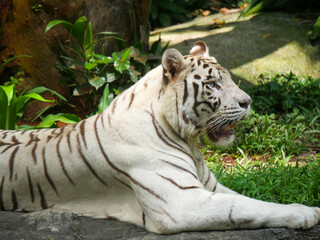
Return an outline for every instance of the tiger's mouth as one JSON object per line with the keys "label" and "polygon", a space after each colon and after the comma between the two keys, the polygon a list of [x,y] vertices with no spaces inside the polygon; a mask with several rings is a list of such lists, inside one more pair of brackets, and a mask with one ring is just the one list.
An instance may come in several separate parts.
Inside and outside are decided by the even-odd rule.
{"label": "tiger's mouth", "polygon": [[236,122],[235,124],[229,125],[225,126],[227,127],[219,128],[215,129],[207,132],[208,137],[209,137],[212,142],[217,142],[223,139],[225,139],[229,138],[234,135],[234,127],[236,126]]}

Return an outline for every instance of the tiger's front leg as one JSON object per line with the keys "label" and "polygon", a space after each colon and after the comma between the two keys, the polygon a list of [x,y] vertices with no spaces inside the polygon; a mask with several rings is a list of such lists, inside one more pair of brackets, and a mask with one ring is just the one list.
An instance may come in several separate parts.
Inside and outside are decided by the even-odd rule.
{"label": "tiger's front leg", "polygon": [[320,209],[296,204],[288,205],[277,204],[253,199],[237,194],[211,192],[203,188],[202,184],[191,178],[171,171],[169,174],[158,173],[147,171],[136,171],[133,177],[149,184],[144,186],[134,185],[134,190],[144,213],[144,227],[150,231],[163,234],[175,233],[185,231],[222,230],[247,228],[272,227],[283,227],[305,229],[309,228],[318,223],[320,218]]}

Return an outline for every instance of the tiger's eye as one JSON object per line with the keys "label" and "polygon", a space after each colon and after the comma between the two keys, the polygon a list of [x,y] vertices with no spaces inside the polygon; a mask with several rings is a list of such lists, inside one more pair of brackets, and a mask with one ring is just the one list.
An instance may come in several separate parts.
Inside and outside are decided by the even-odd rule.
{"label": "tiger's eye", "polygon": [[212,88],[214,88],[216,86],[215,82],[211,81],[212,82],[208,82],[208,85]]}

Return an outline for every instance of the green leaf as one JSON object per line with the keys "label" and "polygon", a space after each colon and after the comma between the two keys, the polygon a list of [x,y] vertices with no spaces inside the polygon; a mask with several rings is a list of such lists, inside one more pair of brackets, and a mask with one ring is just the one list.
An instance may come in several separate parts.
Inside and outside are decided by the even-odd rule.
{"label": "green leaf", "polygon": [[[162,54],[162,50],[161,43],[162,42],[161,38],[161,34],[159,34],[159,39],[152,44],[150,51],[152,53],[158,55]],[[169,44],[168,42],[167,45]]]}
{"label": "green leaf", "polygon": [[116,74],[114,73],[108,73],[106,74],[107,80],[107,82],[110,83],[116,80]]}
{"label": "green leaf", "polygon": [[250,8],[247,7],[247,9],[245,13],[244,12],[243,17],[245,17],[255,13],[259,12],[264,9],[265,5],[266,4],[262,1],[258,3]]}
{"label": "green leaf", "polygon": [[0,112],[1,110],[0,119],[0,129],[5,129],[6,123],[7,113],[8,99],[5,91],[1,88],[0,89]]}
{"label": "green leaf", "polygon": [[46,91],[48,91],[52,93],[52,94],[57,96],[60,100],[68,102],[67,101],[67,99],[62,96],[62,95],[55,91],[42,86],[34,88],[27,92],[27,94],[31,93],[35,93],[40,94]]}
{"label": "green leaf", "polygon": [[138,77],[133,69],[129,68],[128,70],[131,81],[135,83],[138,81]]}
{"label": "green leaf", "polygon": [[130,61],[128,60],[123,61],[118,59],[114,61],[114,67],[118,72],[123,73],[123,71],[129,69],[130,67]]}
{"label": "green leaf", "polygon": [[51,115],[46,116],[43,120],[37,127],[38,128],[47,128],[51,127],[54,123],[58,121],[66,123],[72,123],[70,124],[76,123],[79,121],[75,121],[74,118],[70,119],[67,115],[63,114],[58,115],[49,114]]}
{"label": "green leaf", "polygon": [[106,83],[106,78],[104,77],[95,77],[91,78],[88,80],[91,85],[96,88],[96,90],[98,89]]}
{"label": "green leaf", "polygon": [[88,26],[85,32],[83,48],[85,52],[86,59],[88,59],[92,56],[94,52],[93,53],[94,45],[93,36],[92,25],[90,21],[88,25]]}
{"label": "green leaf", "polygon": [[123,61],[127,60],[130,55],[131,49],[129,48],[125,50],[121,53],[121,58]]}
{"label": "green leaf", "polygon": [[106,84],[104,89],[103,94],[101,98],[100,103],[98,107],[98,113],[102,112],[104,110],[109,106],[111,102],[109,98],[110,93],[109,88],[109,84]]}
{"label": "green leaf", "polygon": [[17,113],[24,109],[31,98],[32,99],[37,100],[43,102],[50,102],[52,103],[54,101],[48,100],[44,98],[40,95],[32,92],[25,95],[20,96],[17,98],[17,102],[16,111]]}
{"label": "green leaf", "polygon": [[36,128],[36,126],[28,125],[19,125],[21,126],[17,126],[17,130],[31,130]]}
{"label": "green leaf", "polygon": [[315,24],[311,35],[310,34],[310,39],[313,40],[314,40],[320,37],[320,16],[319,16]]}
{"label": "green leaf", "polygon": [[71,35],[76,39],[80,46],[82,46],[84,45],[84,41],[86,22],[87,18],[85,16],[81,16],[83,17],[78,18],[74,24],[72,26],[71,31]]}
{"label": "green leaf", "polygon": [[3,111],[1,114],[3,114],[3,124],[2,129],[14,130],[17,122],[17,114],[16,107],[17,99],[15,91],[15,86],[16,85],[12,84],[8,86],[0,86],[1,90],[2,88],[1,100],[3,100],[2,106],[1,107]]}
{"label": "green leaf", "polygon": [[93,63],[87,62],[85,62],[85,65],[84,65],[87,70],[90,70],[97,66],[97,62],[91,62]]}
{"label": "green leaf", "polygon": [[14,94],[15,96],[15,86],[16,85],[12,84],[8,86],[0,86],[0,88],[2,88],[5,93],[7,97],[7,100],[9,106],[10,104],[10,103],[13,97]]}
{"label": "green leaf", "polygon": [[46,33],[53,27],[60,24],[69,32],[71,31],[72,25],[70,22],[62,20],[52,20],[54,21],[50,21],[47,25],[45,30],[45,34]]}
{"label": "green leaf", "polygon": [[94,54],[94,58],[95,57],[97,58],[96,62],[99,63],[108,64],[114,61],[112,57],[108,56],[109,57],[102,55],[98,54]]}

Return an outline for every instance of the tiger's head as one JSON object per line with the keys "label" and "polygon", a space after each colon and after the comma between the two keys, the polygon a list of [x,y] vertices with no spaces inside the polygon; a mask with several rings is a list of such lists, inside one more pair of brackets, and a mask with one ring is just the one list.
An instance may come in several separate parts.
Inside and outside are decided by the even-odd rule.
{"label": "tiger's head", "polygon": [[234,140],[234,133],[233,128],[239,120],[246,118],[250,110],[250,106],[251,98],[233,82],[228,71],[219,65],[214,57],[210,57],[207,45],[203,41],[199,41],[194,44],[189,55],[183,57],[177,49],[170,49],[166,50],[162,58],[163,75],[162,79],[166,97],[164,108],[166,118],[169,123],[182,138],[189,142],[190,138],[194,138],[204,131],[215,145],[222,146],[229,144]]}

